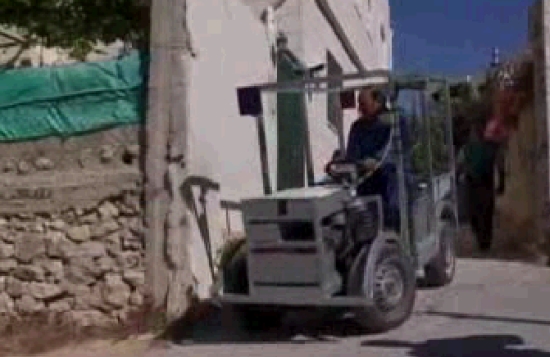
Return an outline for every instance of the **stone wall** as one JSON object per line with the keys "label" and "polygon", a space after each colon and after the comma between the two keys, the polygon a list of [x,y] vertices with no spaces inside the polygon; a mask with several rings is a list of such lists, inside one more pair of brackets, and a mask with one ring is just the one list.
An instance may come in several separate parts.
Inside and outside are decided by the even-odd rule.
{"label": "stone wall", "polygon": [[[99,327],[122,322],[130,311],[142,306],[144,293],[144,241],[142,225],[141,195],[142,191],[138,160],[127,160],[127,147],[136,144],[136,131],[117,144],[105,144],[115,138],[122,138],[120,130],[86,136],[71,142],[42,142],[1,145],[7,150],[2,161],[20,162],[24,157],[28,163],[37,162],[31,158],[40,156],[51,162],[46,169],[34,166],[31,171],[3,172],[0,176],[0,315],[10,318],[45,312],[61,313],[78,325]],[[76,164],[82,151],[88,153],[88,165]],[[106,147],[110,148],[110,160],[105,160]],[[40,196],[28,192],[43,192]]]}
{"label": "stone wall", "polygon": [[4,216],[0,221],[0,313],[11,315],[22,315],[47,311],[68,313],[70,317],[83,324],[102,324],[122,319],[131,307],[141,306],[143,299],[144,269],[142,222],[140,215],[139,198],[135,193],[129,192],[117,197],[112,197],[87,210],[70,210],[57,214]]}
{"label": "stone wall", "polygon": [[[534,67],[534,94],[534,117],[536,136],[532,152],[534,173],[536,179],[535,186],[535,202],[537,235],[541,241],[550,242],[550,227],[548,218],[550,214],[549,160],[550,160],[548,140],[549,134],[548,118],[550,113],[550,72],[550,34],[548,26],[550,22],[550,0],[537,0],[530,9],[529,18],[529,43],[533,53]],[[550,257],[550,247],[548,243],[546,252]]]}

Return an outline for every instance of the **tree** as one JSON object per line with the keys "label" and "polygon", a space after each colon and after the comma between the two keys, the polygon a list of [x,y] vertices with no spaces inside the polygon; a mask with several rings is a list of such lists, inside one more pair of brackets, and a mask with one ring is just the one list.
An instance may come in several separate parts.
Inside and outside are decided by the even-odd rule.
{"label": "tree", "polygon": [[[488,91],[486,89],[488,85],[487,80],[475,87],[472,83],[466,82],[460,82],[450,86],[449,91],[451,102],[451,107],[453,127],[453,141],[456,152],[466,141],[469,135],[470,129],[473,123],[486,120],[490,103]],[[443,103],[442,90],[433,93],[432,97],[436,103]]]}
{"label": "tree", "polygon": [[27,40],[25,46],[42,45],[49,47],[57,47],[68,50],[74,58],[81,59],[94,50],[98,42],[111,43],[117,40],[121,40],[143,49],[147,48],[150,25],[150,9],[145,1],[131,0],[0,0],[0,26],[15,29]]}

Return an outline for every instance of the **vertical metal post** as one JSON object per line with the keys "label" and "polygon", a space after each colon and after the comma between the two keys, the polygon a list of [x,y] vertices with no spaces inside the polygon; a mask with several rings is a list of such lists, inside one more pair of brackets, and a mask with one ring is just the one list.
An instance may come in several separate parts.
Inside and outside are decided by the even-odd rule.
{"label": "vertical metal post", "polygon": [[455,216],[458,225],[458,208],[457,204],[458,196],[457,198],[456,175],[456,167],[453,136],[453,120],[451,104],[450,88],[449,83],[446,79],[444,86],[445,94],[445,113],[447,126],[447,130],[449,137],[449,141],[447,146],[448,150],[450,170],[450,178],[451,196],[453,209]]}
{"label": "vertical metal post", "polygon": [[[301,100],[302,110],[302,114],[304,133],[303,131],[304,143],[304,150],[306,169],[307,181],[306,185],[311,187],[314,183],[314,179],[313,158],[311,149],[309,127],[309,120],[307,107],[306,94],[307,94],[308,101],[311,101],[313,93],[311,90],[308,90],[311,85],[305,85],[306,92]],[[305,73],[304,78],[306,80],[314,78],[311,70],[305,69]]]}
{"label": "vertical metal post", "polygon": [[268,159],[267,144],[264,119],[263,115],[256,116],[256,122],[259,144],[261,165],[264,194],[268,195],[272,193],[272,189],[270,180]]}
{"label": "vertical metal post", "polygon": [[434,177],[433,167],[434,163],[432,149],[432,127],[431,122],[432,118],[428,112],[427,105],[427,101],[426,96],[424,92],[419,95],[421,96],[420,105],[420,114],[422,117],[425,124],[426,142],[427,140],[428,150],[427,149],[428,159],[429,176],[430,181],[429,184],[432,191],[433,191],[433,185],[432,181]]}
{"label": "vertical metal post", "polygon": [[303,132],[304,138],[304,147],[306,166],[307,186],[312,186],[315,180],[314,175],[313,157],[311,148],[311,144],[309,128],[309,120],[307,108],[307,105],[304,98],[302,102],[303,107],[304,133]]}
{"label": "vertical metal post", "polygon": [[337,130],[338,140],[338,147],[341,153],[345,153],[346,150],[345,141],[344,124],[343,111],[340,112],[342,113],[339,117]]}
{"label": "vertical metal post", "polygon": [[400,226],[402,242],[406,245],[406,251],[409,252],[413,259],[416,259],[416,250],[411,238],[409,223],[409,204],[407,192],[407,187],[405,183],[405,169],[400,123],[400,116],[397,110],[393,109],[395,103],[392,103],[392,112],[391,116],[393,129],[393,138],[391,144],[394,152],[397,165],[397,174],[398,186],[399,204]]}
{"label": "vertical metal post", "polygon": [[435,195],[434,178],[434,172],[433,168],[434,164],[432,149],[433,151],[432,138],[432,128],[431,124],[432,119],[430,113],[428,113],[426,93],[424,91],[420,93],[421,99],[420,103],[421,107],[421,115],[425,124],[425,132],[427,136],[426,138],[428,150],[427,149],[428,159],[429,176],[428,185],[430,192],[430,207],[429,214],[427,218],[428,224],[428,232],[431,232],[434,228],[435,221],[433,216],[434,214],[434,199]]}

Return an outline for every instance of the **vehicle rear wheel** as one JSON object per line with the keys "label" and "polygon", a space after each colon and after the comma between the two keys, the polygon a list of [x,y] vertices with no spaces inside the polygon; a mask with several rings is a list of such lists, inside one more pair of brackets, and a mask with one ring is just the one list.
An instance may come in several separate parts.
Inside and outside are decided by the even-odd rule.
{"label": "vehicle rear wheel", "polygon": [[428,287],[442,287],[451,283],[454,277],[456,269],[456,235],[457,231],[451,222],[441,222],[439,228],[438,251],[437,255],[425,267],[425,282]]}
{"label": "vehicle rear wheel", "polygon": [[[393,240],[389,240],[386,234],[378,238],[379,242],[374,242],[369,249],[365,249],[366,253],[358,256],[350,272],[348,288],[348,295],[371,297],[374,305],[363,308],[354,309],[356,321],[367,331],[373,333],[382,333],[398,327],[408,319],[412,313],[416,296],[416,282],[413,264],[399,245],[394,234]],[[369,260],[373,260],[373,264],[369,264]]]}
{"label": "vehicle rear wheel", "polygon": [[[224,325],[233,327],[236,323],[238,328],[249,330],[264,330],[279,325],[282,319],[282,312],[278,309],[274,307],[265,307],[253,305],[229,304],[223,306],[223,319]],[[246,245],[242,245],[228,262],[223,270],[224,292],[245,295],[249,294],[249,285],[247,271]]]}

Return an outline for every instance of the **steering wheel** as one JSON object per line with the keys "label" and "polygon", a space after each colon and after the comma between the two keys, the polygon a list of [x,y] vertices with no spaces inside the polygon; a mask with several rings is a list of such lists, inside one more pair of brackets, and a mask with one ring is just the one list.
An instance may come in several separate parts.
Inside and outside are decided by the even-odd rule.
{"label": "steering wheel", "polygon": [[369,178],[378,170],[382,167],[383,163],[383,162],[375,160],[376,159],[366,159],[368,160],[360,161],[358,165],[363,174],[361,175],[361,179],[364,180]]}
{"label": "steering wheel", "polygon": [[349,181],[350,184],[358,185],[372,176],[383,164],[379,162],[369,162],[363,161],[353,162],[342,160],[336,160],[329,162],[326,166],[325,171],[334,181]]}
{"label": "steering wheel", "polygon": [[[350,163],[337,157],[334,154],[331,161],[325,166],[325,172],[333,179],[337,181],[343,177],[341,176],[351,176],[351,182],[357,186],[373,176],[375,172],[381,168],[387,160],[390,153],[394,132],[392,127],[390,132],[388,141],[385,147],[380,160],[369,159],[357,162]],[[333,166],[340,164],[354,165],[353,169],[349,166],[344,170],[335,170],[338,171],[347,171],[345,172],[335,172]]]}

